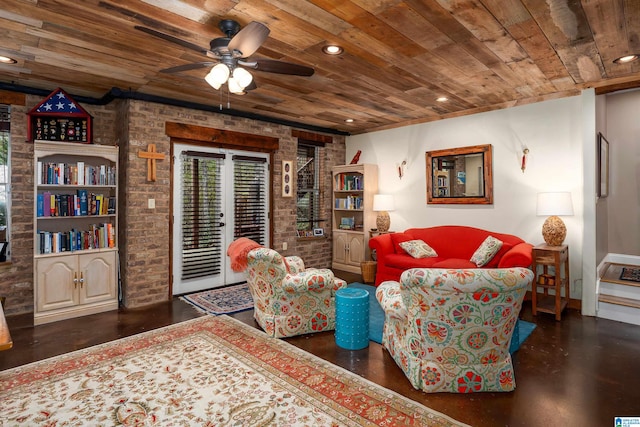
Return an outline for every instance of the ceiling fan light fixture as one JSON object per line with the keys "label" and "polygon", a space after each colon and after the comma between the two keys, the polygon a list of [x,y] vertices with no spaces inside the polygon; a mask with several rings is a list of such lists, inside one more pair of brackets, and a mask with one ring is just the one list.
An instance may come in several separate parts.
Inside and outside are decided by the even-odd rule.
{"label": "ceiling fan light fixture", "polygon": [[17,63],[17,60],[14,59],[6,56],[1,56],[0,54],[0,63],[9,64],[13,64]]}
{"label": "ceiling fan light fixture", "polygon": [[232,73],[233,79],[237,82],[239,86],[243,89],[250,85],[253,80],[253,76],[245,69],[240,67],[236,67]]}
{"label": "ceiling fan light fixture", "polygon": [[435,101],[440,102],[444,102],[448,101],[448,98],[444,96],[441,96],[435,99],[437,100]]}
{"label": "ceiling fan light fixture", "polygon": [[226,82],[229,77],[230,73],[228,66],[222,63],[218,63],[220,64],[215,65],[205,77],[207,83],[217,90]]}
{"label": "ceiling fan light fixture", "polygon": [[627,55],[614,59],[613,62],[617,64],[623,64],[635,61],[639,59],[640,55],[638,54],[629,54],[631,55]]}
{"label": "ceiling fan light fixture", "polygon": [[240,85],[236,78],[232,77],[230,77],[227,82],[228,88],[230,93],[237,94],[241,94],[244,92],[244,88]]}
{"label": "ceiling fan light fixture", "polygon": [[322,49],[323,53],[330,55],[338,55],[344,52],[344,50],[341,46],[335,45],[325,45]]}

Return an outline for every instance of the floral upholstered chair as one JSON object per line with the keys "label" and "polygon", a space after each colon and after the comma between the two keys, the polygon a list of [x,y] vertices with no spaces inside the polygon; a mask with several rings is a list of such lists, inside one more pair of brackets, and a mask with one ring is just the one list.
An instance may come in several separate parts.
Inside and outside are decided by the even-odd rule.
{"label": "floral upholstered chair", "polygon": [[247,252],[247,278],[249,289],[254,301],[254,318],[268,335],[275,337],[286,337],[308,333],[335,330],[335,292],[339,289],[347,286],[345,281],[334,277],[333,271],[326,269],[306,269],[301,258],[296,256],[282,257],[277,251],[262,247]]}
{"label": "floral upholstered chair", "polygon": [[516,387],[509,346],[525,294],[533,279],[533,271],[520,267],[499,269],[409,269],[402,274],[400,283],[393,281],[384,282],[377,289],[376,296],[385,313],[383,344],[408,378],[413,387],[428,392],[450,392],[463,393],[485,391],[511,391]]}

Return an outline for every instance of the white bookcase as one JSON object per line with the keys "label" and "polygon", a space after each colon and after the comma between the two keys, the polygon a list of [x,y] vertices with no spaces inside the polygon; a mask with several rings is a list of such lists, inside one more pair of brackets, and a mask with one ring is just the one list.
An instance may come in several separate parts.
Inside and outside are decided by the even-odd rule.
{"label": "white bookcase", "polygon": [[367,164],[335,166],[332,170],[333,198],[332,221],[333,249],[332,268],[361,274],[361,262],[370,259],[368,244],[370,230],[376,227],[376,215],[373,210],[373,197],[377,192],[378,169],[377,165]]}
{"label": "white bookcase", "polygon": [[118,171],[118,147],[112,146],[46,141],[35,141],[34,160],[34,325],[111,310],[118,309],[117,175]]}

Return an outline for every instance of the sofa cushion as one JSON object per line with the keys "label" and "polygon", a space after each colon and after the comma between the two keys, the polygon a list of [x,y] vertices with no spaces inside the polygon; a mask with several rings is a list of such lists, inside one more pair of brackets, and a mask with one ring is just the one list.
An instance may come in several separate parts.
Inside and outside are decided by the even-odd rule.
{"label": "sofa cushion", "polygon": [[405,233],[391,233],[390,235],[392,240],[395,252],[395,253],[399,254],[403,254],[407,253],[398,245],[401,243],[416,239],[411,234]]}
{"label": "sofa cushion", "polygon": [[499,240],[492,236],[488,236],[476,250],[469,260],[478,266],[476,267],[481,267],[488,263],[500,249],[502,246],[503,242]]}
{"label": "sofa cushion", "polygon": [[489,268],[497,268],[499,264],[500,261],[504,255],[506,253],[514,247],[514,245],[510,243],[506,242],[503,242],[502,246],[500,249],[493,257],[484,267]]}
{"label": "sofa cushion", "polygon": [[434,250],[422,240],[409,240],[411,241],[402,242],[398,245],[405,251],[414,258],[423,258],[436,257],[437,255],[436,251]]}
{"label": "sofa cushion", "polygon": [[431,268],[437,268],[458,269],[463,269],[476,268],[475,264],[469,260],[465,259],[453,258],[443,259],[440,261],[435,263]]}
{"label": "sofa cushion", "polygon": [[414,258],[409,255],[405,253],[403,254],[389,254],[386,258],[386,263],[388,267],[405,270],[412,268],[427,268],[431,267],[436,263],[445,259],[439,257],[425,258]]}

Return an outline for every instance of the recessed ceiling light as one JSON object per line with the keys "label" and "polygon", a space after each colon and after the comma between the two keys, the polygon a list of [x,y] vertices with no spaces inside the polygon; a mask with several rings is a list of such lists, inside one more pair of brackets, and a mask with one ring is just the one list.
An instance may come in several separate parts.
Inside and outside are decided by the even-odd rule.
{"label": "recessed ceiling light", "polygon": [[631,62],[636,61],[639,57],[640,59],[640,55],[636,54],[632,54],[630,55],[626,55],[615,59],[615,60],[612,61],[617,64],[622,64]]}
{"label": "recessed ceiling light", "polygon": [[353,123],[354,121],[354,119],[350,118],[348,119],[346,119],[345,122],[348,123]]}
{"label": "recessed ceiling light", "polygon": [[14,64],[18,61],[14,59],[9,57],[3,56],[0,55],[0,63],[10,64]]}
{"label": "recessed ceiling light", "polygon": [[322,50],[325,54],[332,55],[338,55],[342,53],[343,53],[344,49],[340,46],[336,45],[327,45],[322,48]]}
{"label": "recessed ceiling light", "polygon": [[448,98],[443,96],[436,98],[436,101],[439,102],[444,102],[448,101]]}

